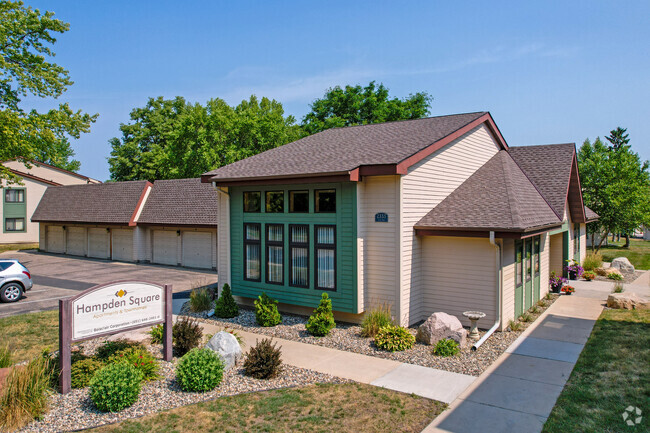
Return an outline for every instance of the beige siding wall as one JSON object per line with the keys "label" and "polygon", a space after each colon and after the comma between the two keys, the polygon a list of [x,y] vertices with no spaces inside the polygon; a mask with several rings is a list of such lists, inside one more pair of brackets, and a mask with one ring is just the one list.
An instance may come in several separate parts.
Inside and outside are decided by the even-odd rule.
{"label": "beige siding wall", "polygon": [[[27,168],[22,162],[14,161],[9,161],[2,164],[5,166],[21,172],[29,174],[54,182],[64,185],[83,184],[89,183],[86,179],[48,167],[35,164],[31,164],[31,168]],[[91,179],[91,183],[98,183],[98,181]]]}
{"label": "beige siding wall", "polygon": [[147,254],[147,244],[149,241],[149,234],[147,228],[142,226],[136,226],[134,229],[134,261],[139,262],[143,262],[149,260]]}
{"label": "beige siding wall", "polygon": [[550,267],[550,238],[551,236],[546,233],[541,235],[540,244],[541,251],[540,252],[540,298],[544,296],[548,293],[549,289]]}
{"label": "beige siding wall", "polygon": [[401,229],[402,241],[401,303],[402,315],[407,317],[407,323],[413,323],[423,319],[430,313],[423,309],[423,294],[426,289],[424,285],[421,266],[422,260],[422,240],[415,236],[413,227],[420,219],[445,198],[491,158],[499,149],[497,142],[485,126],[481,125],[434,153],[409,169],[409,173],[402,178],[402,225]]}
{"label": "beige siding wall", "polygon": [[26,232],[4,232],[4,227],[5,223],[3,210],[4,206],[4,190],[0,189],[0,243],[10,243],[39,242],[39,223],[35,222],[31,222],[31,217],[42,197],[42,196],[49,185],[26,178],[22,180],[23,185],[7,185],[4,181],[0,182],[1,186],[10,188],[14,187],[23,189],[25,190],[26,212],[25,226]]}
{"label": "beige siding wall", "polygon": [[549,236],[550,240],[549,253],[550,253],[549,264],[549,271],[554,272],[558,275],[562,275],[563,265],[563,233],[553,235]]}
{"label": "beige siding wall", "polygon": [[582,223],[581,225],[580,223],[580,245],[581,249],[580,254],[580,262],[581,264],[584,260],[586,256],[587,252],[587,239],[586,224]]}
{"label": "beige siding wall", "polygon": [[217,210],[219,227],[218,230],[217,253],[217,268],[219,271],[218,284],[220,289],[225,283],[231,284],[230,265],[230,201],[228,193],[228,188],[220,188],[218,195],[218,206]]}
{"label": "beige siding wall", "polygon": [[503,280],[502,313],[501,329],[507,327],[510,320],[514,319],[515,309],[515,249],[514,247],[515,243],[513,239],[502,239],[502,261],[503,259],[502,268]]}

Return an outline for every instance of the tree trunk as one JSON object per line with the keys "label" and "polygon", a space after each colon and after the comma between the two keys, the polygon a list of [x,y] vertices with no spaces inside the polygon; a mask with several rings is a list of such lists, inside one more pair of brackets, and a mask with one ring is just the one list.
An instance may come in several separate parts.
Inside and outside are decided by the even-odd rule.
{"label": "tree trunk", "polygon": [[625,248],[629,248],[630,246],[630,237],[629,233],[626,232],[624,235],[625,237],[625,243],[623,247]]}

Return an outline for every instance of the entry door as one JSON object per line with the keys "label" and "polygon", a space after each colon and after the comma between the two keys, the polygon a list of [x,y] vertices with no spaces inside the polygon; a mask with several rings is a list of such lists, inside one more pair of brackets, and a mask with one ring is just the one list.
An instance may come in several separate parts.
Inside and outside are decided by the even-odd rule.
{"label": "entry door", "polygon": [[533,249],[534,257],[533,255],[534,269],[533,281],[534,287],[534,303],[540,299],[540,282],[541,278],[540,253],[540,236],[535,236],[533,242]]}
{"label": "entry door", "polygon": [[528,309],[532,306],[533,302],[533,244],[532,239],[524,239],[525,271],[524,303],[524,309]]}
{"label": "entry door", "polygon": [[519,317],[523,313],[524,295],[524,254],[523,241],[516,241],[515,244],[515,311],[515,317]]}

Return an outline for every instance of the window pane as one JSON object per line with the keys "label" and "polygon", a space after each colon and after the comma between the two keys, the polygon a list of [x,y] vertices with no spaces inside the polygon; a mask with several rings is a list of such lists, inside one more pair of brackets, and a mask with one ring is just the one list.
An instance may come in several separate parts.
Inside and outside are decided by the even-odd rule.
{"label": "window pane", "polygon": [[335,288],[334,253],[335,254],[334,250],[326,249],[317,249],[317,284],[318,288],[333,289]]}
{"label": "window pane", "polygon": [[526,280],[528,280],[531,278],[532,268],[532,254],[531,249],[532,245],[530,241],[526,242],[525,252],[526,270]]}
{"label": "window pane", "polygon": [[259,241],[260,239],[260,225],[246,224],[245,229],[245,238],[246,240],[250,240]]}
{"label": "window pane", "polygon": [[24,219],[22,218],[18,218],[16,219],[15,220],[15,230],[20,231],[24,230]]}
{"label": "window pane", "polygon": [[309,191],[290,191],[290,212],[309,212]]}
{"label": "window pane", "polygon": [[540,270],[540,240],[539,238],[535,238],[534,243],[534,250],[535,258],[534,271],[536,276],[539,276]]}
{"label": "window pane", "polygon": [[277,283],[283,283],[283,247],[279,246],[268,246],[268,274],[267,276],[268,282]]}
{"label": "window pane", "polygon": [[260,273],[260,245],[253,245],[249,244],[245,246],[246,250],[245,277],[247,279],[254,280],[258,280],[261,278]]}
{"label": "window pane", "polygon": [[268,241],[273,242],[282,242],[283,240],[283,226],[281,225],[274,224],[272,225],[268,225]]}
{"label": "window pane", "polygon": [[266,213],[284,213],[284,191],[272,191],[274,192],[268,191],[270,192],[266,192]]}
{"label": "window pane", "polygon": [[333,190],[319,190],[315,191],[315,212],[336,212],[336,191],[332,189]]}
{"label": "window pane", "polygon": [[250,191],[248,192],[244,192],[243,196],[244,204],[244,212],[261,212],[261,192],[257,191]]}
{"label": "window pane", "polygon": [[302,247],[293,247],[291,250],[291,284],[297,286],[308,287],[308,248]]}
{"label": "window pane", "polygon": [[291,232],[290,243],[309,243],[308,232],[310,227],[306,225],[300,225],[298,226],[291,226]]}
{"label": "window pane", "polygon": [[522,260],[522,244],[518,244],[516,247],[516,257],[515,274],[516,286],[518,286],[522,284],[523,265]]}
{"label": "window pane", "polygon": [[20,203],[24,202],[24,190],[20,189],[7,189],[5,192],[5,202],[16,203]]}
{"label": "window pane", "polygon": [[317,226],[317,232],[316,243],[324,245],[335,245],[334,232],[334,226]]}

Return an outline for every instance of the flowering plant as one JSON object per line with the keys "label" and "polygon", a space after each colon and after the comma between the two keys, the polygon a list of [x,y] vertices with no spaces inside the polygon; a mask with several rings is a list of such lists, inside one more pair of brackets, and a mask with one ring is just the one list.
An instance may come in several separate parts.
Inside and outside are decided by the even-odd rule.
{"label": "flowering plant", "polygon": [[567,285],[561,288],[561,292],[568,294],[574,293],[575,292],[575,288],[571,286]]}
{"label": "flowering plant", "polygon": [[568,281],[566,278],[559,276],[556,275],[555,272],[551,272],[551,276],[549,282],[549,284],[554,293],[558,293],[563,285],[567,283]]}
{"label": "flowering plant", "polygon": [[571,279],[573,279],[580,278],[584,271],[583,267],[576,261],[575,260],[571,260],[567,266],[565,266],[564,270],[568,273]]}
{"label": "flowering plant", "polygon": [[584,271],[582,275],[582,278],[588,281],[595,279],[595,273],[588,271]]}

